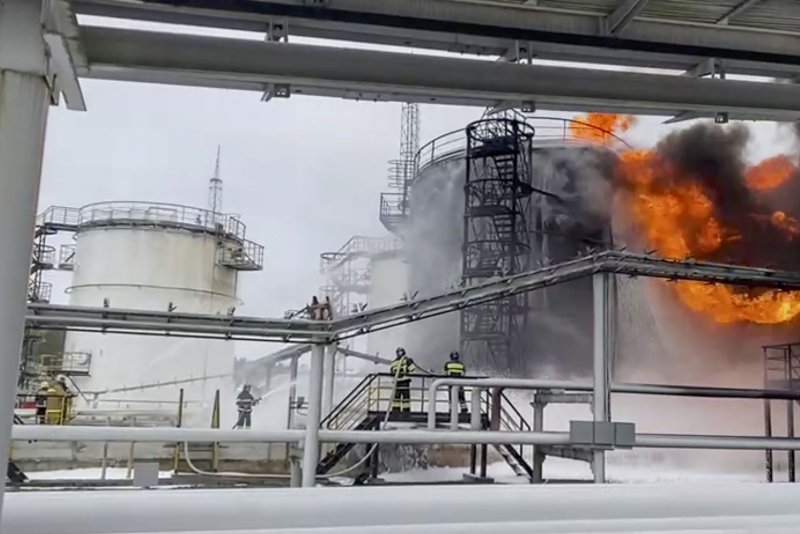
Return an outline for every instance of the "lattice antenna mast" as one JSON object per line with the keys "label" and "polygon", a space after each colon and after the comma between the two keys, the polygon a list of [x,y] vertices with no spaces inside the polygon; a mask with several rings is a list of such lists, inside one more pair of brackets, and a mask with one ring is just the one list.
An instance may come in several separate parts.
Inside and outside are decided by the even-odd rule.
{"label": "lattice antenna mast", "polygon": [[220,172],[220,167],[221,147],[218,146],[216,158],[215,171],[213,176],[209,181],[208,204],[208,208],[213,214],[222,213],[223,189],[223,184]]}
{"label": "lattice antenna mast", "polygon": [[401,113],[401,127],[400,150],[399,159],[396,172],[390,185],[394,189],[403,190],[408,182],[414,178],[415,171],[414,164],[414,160],[419,149],[420,141],[420,122],[419,105],[415,103],[403,103]]}

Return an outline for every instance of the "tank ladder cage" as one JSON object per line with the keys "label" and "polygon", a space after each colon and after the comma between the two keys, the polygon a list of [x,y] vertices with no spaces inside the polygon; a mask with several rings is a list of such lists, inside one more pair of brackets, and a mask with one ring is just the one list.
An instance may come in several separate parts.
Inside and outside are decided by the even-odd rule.
{"label": "tank ladder cage", "polygon": [[[526,123],[512,119],[498,118],[473,122],[467,128],[465,201],[462,252],[462,285],[469,287],[496,276],[509,276],[529,270],[531,237],[528,222],[531,216],[532,142],[536,131]],[[476,367],[498,367],[523,372],[524,359],[519,357],[522,351],[522,333],[525,329],[529,308],[527,294],[521,294],[462,310],[460,320],[461,350],[466,360]]]}

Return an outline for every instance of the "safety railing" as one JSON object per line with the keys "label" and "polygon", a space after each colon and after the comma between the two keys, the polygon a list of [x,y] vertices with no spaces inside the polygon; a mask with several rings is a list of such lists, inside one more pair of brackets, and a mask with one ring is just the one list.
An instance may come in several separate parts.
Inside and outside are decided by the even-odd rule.
{"label": "safety railing", "polygon": [[397,250],[402,247],[400,243],[395,237],[382,237],[352,236],[337,252],[326,252],[321,254],[321,266],[323,274],[335,269],[348,259],[355,257],[370,257],[382,253]]}
{"label": "safety railing", "polygon": [[201,229],[225,235],[232,238],[244,240],[246,227],[237,217],[208,210],[189,206],[165,203],[151,203],[127,201],[115,201],[90,204],[79,209],[78,226],[86,226],[112,224],[147,224]]}
{"label": "safety railing", "polygon": [[61,374],[73,376],[87,376],[90,374],[92,357],[91,353],[75,351],[73,352],[65,352],[62,354],[45,354],[41,355],[40,359],[42,371],[49,375]]}
{"label": "safety railing", "polygon": [[[389,373],[374,373],[366,376],[322,421],[322,427],[331,430],[353,430],[371,414],[382,414],[392,410],[392,403],[395,391],[395,377]],[[432,402],[437,413],[449,414],[451,408],[449,392],[445,390],[438,391],[434,399],[430,397],[429,388],[433,381],[444,377],[441,375],[413,375],[410,388],[410,403],[409,412],[426,414]],[[530,430],[530,426],[522,415],[505,395],[501,394],[500,422],[501,428],[514,431]],[[490,413],[490,395],[483,391],[481,406],[484,413]],[[468,389],[465,393],[466,400],[469,405],[472,392]]]}
{"label": "safety railing", "polygon": [[51,206],[36,217],[36,227],[53,227],[56,229],[63,229],[78,228],[80,218],[79,209],[70,207],[60,206]]}
{"label": "safety railing", "polygon": [[54,246],[48,245],[34,245],[32,258],[33,262],[32,267],[39,269],[50,269],[56,264],[56,250]]}
{"label": "safety railing", "polygon": [[379,210],[380,219],[386,227],[397,224],[402,222],[407,214],[407,203],[405,199],[405,193],[399,192],[387,192],[381,193],[380,202],[380,212]]}
{"label": "safety railing", "polygon": [[219,264],[231,268],[241,270],[260,270],[263,268],[264,246],[249,240],[245,239],[235,244],[221,247],[219,253]]}
{"label": "safety railing", "polygon": [[32,303],[48,303],[51,301],[52,293],[52,283],[41,281],[29,281],[28,288],[28,301]]}
{"label": "safety railing", "polygon": [[59,255],[58,268],[61,270],[74,270],[76,253],[76,246],[73,242],[68,244],[63,244],[60,246]]}

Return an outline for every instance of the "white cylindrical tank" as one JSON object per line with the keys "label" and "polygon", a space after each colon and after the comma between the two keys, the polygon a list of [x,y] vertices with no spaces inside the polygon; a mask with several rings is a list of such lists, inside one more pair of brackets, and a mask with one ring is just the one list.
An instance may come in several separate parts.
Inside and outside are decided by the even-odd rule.
{"label": "white cylindrical tank", "polygon": [[[369,308],[373,309],[400,303],[407,292],[408,284],[408,266],[400,250],[375,254],[370,259],[370,286],[368,298]],[[394,357],[395,349],[406,344],[406,325],[370,333],[367,337],[367,353],[374,354],[390,359]]]}
{"label": "white cylindrical tank", "polygon": [[[133,203],[121,207],[114,202],[81,208],[79,229],[76,234],[76,252],[72,287],[68,287],[70,305],[207,314],[224,314],[237,305],[237,283],[238,269],[228,253],[236,235],[230,231],[232,218],[215,214],[192,208]],[[170,336],[142,336],[69,332],[65,342],[65,355],[81,355],[89,360],[89,376],[74,376],[73,380],[90,401],[94,392],[108,392],[96,397],[100,402],[88,402],[94,409],[110,408],[144,409],[153,402],[176,403],[181,387],[185,392],[185,400],[200,406],[211,405],[216,389],[224,385],[226,394],[233,370],[234,346],[230,341],[193,339]],[[158,383],[181,382],[154,388]]]}

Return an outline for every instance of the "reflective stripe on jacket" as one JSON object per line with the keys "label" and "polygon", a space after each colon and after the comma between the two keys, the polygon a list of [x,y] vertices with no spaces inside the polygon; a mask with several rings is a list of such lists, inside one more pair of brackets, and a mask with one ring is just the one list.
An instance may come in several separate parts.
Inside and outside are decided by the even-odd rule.
{"label": "reflective stripe on jacket", "polygon": [[457,377],[466,375],[466,368],[464,364],[460,362],[456,361],[448,361],[444,366],[444,371],[447,376]]}
{"label": "reflective stripe on jacket", "polygon": [[409,375],[415,371],[416,371],[416,366],[412,359],[406,356],[398,357],[390,364],[390,373],[398,380],[410,380]]}

